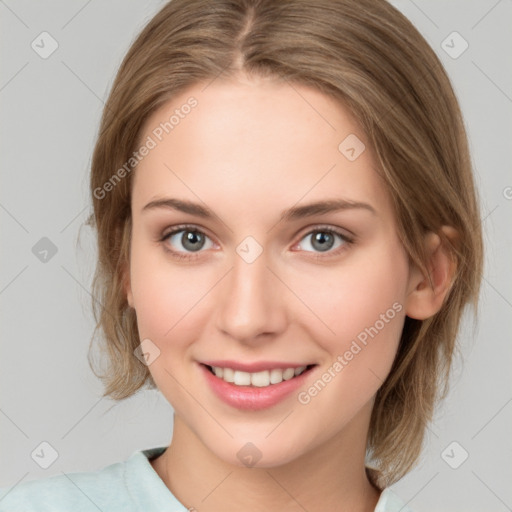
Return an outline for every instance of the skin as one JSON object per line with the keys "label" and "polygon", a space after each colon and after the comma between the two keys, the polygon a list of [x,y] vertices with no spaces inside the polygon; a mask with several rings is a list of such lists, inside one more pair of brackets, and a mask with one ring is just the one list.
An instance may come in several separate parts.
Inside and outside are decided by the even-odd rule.
{"label": "skin", "polygon": [[[304,511],[373,511],[380,495],[366,478],[364,460],[368,429],[375,394],[391,369],[406,314],[421,319],[437,312],[448,289],[452,269],[436,234],[424,239],[431,256],[432,289],[418,268],[412,267],[398,237],[390,198],[378,173],[368,140],[343,105],[311,88],[240,75],[235,78],[197,84],[164,105],[147,120],[142,132],[141,141],[193,95],[199,103],[137,166],[132,196],[133,230],[125,289],[130,306],[136,309],[140,339],[149,338],[161,353],[148,367],[153,379],[175,411],[172,442],[164,454],[150,463],[179,502],[198,511]],[[295,392],[273,407],[260,411],[242,411],[223,403],[206,385],[197,361],[226,358],[241,361],[275,360],[318,364],[299,391],[307,390],[351,345],[356,336],[375,323],[395,303],[402,308],[307,405],[299,402]],[[375,210],[353,208],[292,221],[280,221],[280,213],[287,208],[320,200],[340,198],[367,203]],[[212,209],[217,217],[207,219],[170,209],[141,210],[148,202],[165,196],[193,201]],[[179,224],[190,224],[207,236],[199,253],[188,250],[182,243],[182,232],[162,242],[159,238]],[[328,226],[354,238],[352,244],[335,234],[332,248],[324,253],[314,246],[312,231]],[[348,160],[337,147],[349,134],[355,134],[367,147],[355,161]],[[264,249],[250,265],[236,253],[236,248],[249,235]],[[254,444],[263,456],[254,467],[245,467],[236,454],[248,441]],[[164,248],[199,256],[192,261],[175,259]]]}

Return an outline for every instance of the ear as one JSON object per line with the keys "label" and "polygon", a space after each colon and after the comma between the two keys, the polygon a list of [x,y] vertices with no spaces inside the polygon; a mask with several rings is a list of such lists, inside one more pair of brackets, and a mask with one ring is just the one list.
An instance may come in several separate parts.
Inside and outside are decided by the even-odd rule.
{"label": "ear", "polygon": [[127,264],[123,265],[122,273],[122,277],[123,289],[127,299],[129,306],[133,308],[133,297],[131,287],[130,273]]}
{"label": "ear", "polygon": [[[451,288],[456,270],[456,262],[452,251],[438,234],[431,232],[426,235],[424,240],[428,274],[426,276],[416,265],[410,270],[408,292],[405,310],[407,316],[416,319],[423,320],[432,316],[440,310]],[[452,242],[456,241],[457,233],[454,228],[444,225],[441,229],[444,236]]]}

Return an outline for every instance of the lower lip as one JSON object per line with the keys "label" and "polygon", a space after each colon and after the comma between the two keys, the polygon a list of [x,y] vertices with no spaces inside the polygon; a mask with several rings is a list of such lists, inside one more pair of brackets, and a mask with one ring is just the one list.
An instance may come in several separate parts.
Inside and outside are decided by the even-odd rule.
{"label": "lower lip", "polygon": [[311,367],[298,376],[278,384],[272,384],[266,387],[240,386],[227,382],[211,373],[209,369],[203,364],[199,364],[208,384],[214,393],[222,400],[229,405],[238,409],[257,411],[274,406],[295,391],[302,385],[312,369]]}

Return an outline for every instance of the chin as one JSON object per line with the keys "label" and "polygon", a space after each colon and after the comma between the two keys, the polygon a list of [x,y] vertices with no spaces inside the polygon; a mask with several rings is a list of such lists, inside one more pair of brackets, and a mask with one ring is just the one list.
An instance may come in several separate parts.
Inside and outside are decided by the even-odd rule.
{"label": "chin", "polygon": [[[218,442],[211,445],[205,443],[209,450],[226,463],[237,467],[262,468],[270,468],[283,466],[296,460],[304,454],[304,439],[294,440],[290,438],[289,432],[276,433],[271,434],[276,437],[271,440],[267,438],[268,432],[259,436],[247,436],[231,439],[222,443]],[[283,438],[286,433],[286,443]]]}

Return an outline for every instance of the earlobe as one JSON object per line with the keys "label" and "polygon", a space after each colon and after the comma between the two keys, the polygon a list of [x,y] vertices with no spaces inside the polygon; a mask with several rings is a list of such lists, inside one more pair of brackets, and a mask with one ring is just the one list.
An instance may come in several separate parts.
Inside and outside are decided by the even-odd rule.
{"label": "earlobe", "polygon": [[123,289],[128,303],[131,308],[133,308],[133,297],[131,287],[129,272],[126,267],[123,268],[122,277]]}
{"label": "earlobe", "polygon": [[133,308],[134,308],[133,303],[133,298],[130,285],[128,284],[126,293],[127,301],[130,307]]}
{"label": "earlobe", "polygon": [[[422,320],[432,316],[440,310],[451,288],[456,270],[456,264],[452,249],[445,244],[437,233],[428,233],[425,237],[425,250],[428,260],[427,266],[428,274],[424,275],[418,267],[411,270],[409,281],[409,292],[406,303],[406,315],[412,318]],[[442,226],[442,233],[451,242],[456,240],[457,232],[449,226]]]}

